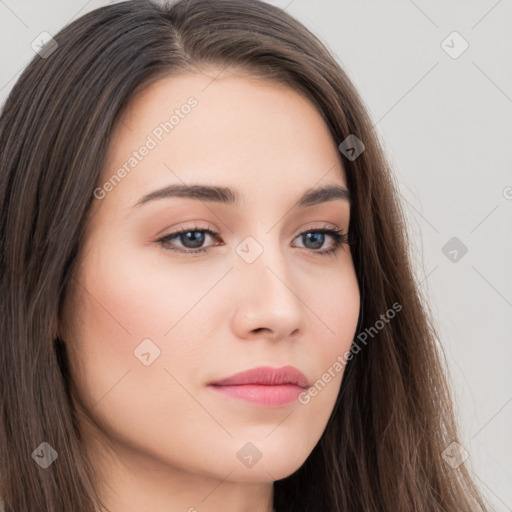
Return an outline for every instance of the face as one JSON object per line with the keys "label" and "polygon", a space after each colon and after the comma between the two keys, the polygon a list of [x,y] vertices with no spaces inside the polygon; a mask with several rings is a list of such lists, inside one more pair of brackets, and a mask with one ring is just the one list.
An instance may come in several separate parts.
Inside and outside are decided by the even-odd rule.
{"label": "face", "polygon": [[[133,98],[115,132],[91,212],[78,263],[64,309],[61,334],[67,345],[73,382],[72,394],[79,410],[84,439],[125,463],[137,457],[139,467],[175,470],[238,482],[268,482],[286,477],[301,466],[321,437],[332,411],[341,383],[342,371],[331,371],[331,378],[305,401],[304,386],[315,384],[350,347],[356,329],[360,297],[349,244],[336,245],[338,232],[348,233],[351,203],[338,190],[348,187],[337,147],[319,113],[308,100],[286,87],[235,73],[215,78],[205,73],[160,79]],[[303,194],[326,186],[337,186],[338,193],[298,205]],[[222,192],[209,189],[151,194],[172,185],[222,187]],[[260,370],[239,379],[225,381],[233,375],[256,368]]]}

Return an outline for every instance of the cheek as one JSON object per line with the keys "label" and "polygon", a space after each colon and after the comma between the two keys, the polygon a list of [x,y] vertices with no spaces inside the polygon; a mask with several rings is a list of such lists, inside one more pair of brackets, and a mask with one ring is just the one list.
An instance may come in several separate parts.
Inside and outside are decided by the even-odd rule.
{"label": "cheek", "polygon": [[338,395],[349,352],[356,333],[360,307],[360,292],[354,269],[350,267],[342,276],[338,275],[329,281],[328,288],[308,296],[310,307],[312,311],[311,316],[314,325],[308,326],[310,343],[303,345],[304,361],[309,361],[312,367],[316,369],[312,385],[299,398],[299,403],[306,408],[314,426],[311,432],[312,436],[320,436],[334,406]]}
{"label": "cheek", "polygon": [[84,307],[82,316],[86,317],[86,322],[100,337],[109,339],[111,343],[122,342],[124,347],[146,338],[161,339],[177,327],[180,322],[191,312],[208,290],[218,279],[220,269],[211,270],[202,274],[169,262],[162,258],[148,257],[144,251],[127,251],[123,254],[115,249],[116,244],[111,244],[111,247],[98,250],[88,258],[86,266],[77,279],[81,286],[78,287]]}
{"label": "cheek", "polygon": [[[63,337],[68,346],[68,355],[76,391],[75,396],[102,430],[132,446],[146,451],[156,458],[161,457],[162,451],[183,464],[181,451],[190,451],[190,446],[197,442],[198,433],[190,430],[190,424],[204,424],[204,412],[179,383],[189,389],[190,368],[201,368],[201,361],[208,357],[203,349],[205,344],[211,345],[204,329],[198,328],[195,304],[213,284],[215,276],[210,276],[212,283],[201,281],[191,285],[191,277],[177,266],[158,269],[136,255],[123,256],[105,248],[94,253],[90,253],[86,263],[77,274],[73,299],[66,305],[65,316],[71,320],[70,328]],[[152,361],[150,365],[143,364],[147,352]],[[85,421],[82,428],[88,428]]]}
{"label": "cheek", "polygon": [[334,274],[331,279],[327,279],[320,289],[316,289],[314,294],[309,293],[308,298],[310,302],[312,311],[311,318],[316,320],[317,336],[314,329],[310,336],[322,340],[317,346],[311,347],[318,356],[322,358],[323,366],[331,364],[350,347],[356,331],[360,307],[360,292],[353,264],[346,266],[341,273]]}
{"label": "cheek", "polygon": [[[201,272],[184,271],[183,266],[169,263],[165,258],[148,258],[143,251],[121,251],[122,243],[95,243],[95,251],[89,251],[74,281],[73,300],[67,305],[66,318],[71,319],[73,331],[63,338],[68,342],[73,375],[80,376],[83,398],[92,405],[128,372],[136,390],[136,382],[140,376],[142,389],[154,384],[156,390],[164,384],[157,379],[157,370],[167,386],[170,378],[163,368],[169,369],[178,378],[187,373],[187,368],[199,366],[201,361],[208,357],[208,351],[215,351],[209,333],[215,319],[221,318],[215,309],[220,302],[211,299],[216,293],[205,296],[229,267]],[[149,369],[154,381],[148,382],[147,378]],[[149,358],[152,366],[143,365]]]}

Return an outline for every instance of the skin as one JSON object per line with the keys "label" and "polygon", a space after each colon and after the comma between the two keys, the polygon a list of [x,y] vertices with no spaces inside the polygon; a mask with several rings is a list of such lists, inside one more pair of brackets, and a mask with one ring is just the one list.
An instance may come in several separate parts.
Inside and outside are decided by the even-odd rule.
{"label": "skin", "polygon": [[[73,380],[72,390],[85,446],[95,468],[100,494],[112,512],[163,511],[272,511],[273,481],[289,476],[302,465],[322,435],[339,393],[341,371],[305,406],[297,401],[282,407],[266,407],[218,394],[206,384],[256,366],[296,366],[313,384],[350,347],[357,325],[360,295],[349,245],[342,244],[335,256],[318,254],[335,243],[327,234],[320,249],[300,235],[309,229],[327,226],[349,232],[350,202],[338,199],[307,208],[293,209],[293,204],[309,188],[330,184],[348,186],[339,153],[320,114],[306,98],[289,88],[234,71],[217,76],[218,71],[162,78],[133,98],[114,133],[100,186],[114,174],[160,123],[193,95],[199,104],[102,199],[95,199],[62,316],[61,335],[66,342]],[[167,185],[187,183],[232,186],[243,196],[241,205],[227,205],[187,198],[163,198],[133,208],[143,195]],[[156,241],[179,228],[211,228],[219,237],[203,236],[208,253],[189,255],[167,249]],[[149,339],[160,349],[160,356],[146,367],[133,353],[144,339]],[[250,235],[264,250],[251,264],[244,260],[235,249]],[[251,468],[241,463],[236,453],[250,441],[262,454]],[[178,237],[167,244],[185,250],[195,247]]]}

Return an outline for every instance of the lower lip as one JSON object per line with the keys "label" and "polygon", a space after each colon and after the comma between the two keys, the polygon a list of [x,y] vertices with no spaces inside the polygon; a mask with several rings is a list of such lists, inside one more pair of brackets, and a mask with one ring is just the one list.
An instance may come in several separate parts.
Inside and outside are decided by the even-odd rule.
{"label": "lower lip", "polygon": [[248,385],[211,385],[209,387],[220,393],[236,398],[255,403],[268,407],[280,407],[288,405],[297,400],[298,396],[305,389],[299,386],[291,384],[275,385],[263,385],[252,384]]}

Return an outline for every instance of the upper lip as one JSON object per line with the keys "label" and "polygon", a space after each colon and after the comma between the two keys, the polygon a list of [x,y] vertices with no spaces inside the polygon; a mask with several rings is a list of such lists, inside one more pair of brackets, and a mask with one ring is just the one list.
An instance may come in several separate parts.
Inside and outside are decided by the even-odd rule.
{"label": "upper lip", "polygon": [[210,385],[228,386],[229,385],[274,385],[293,384],[304,388],[308,387],[308,380],[305,375],[293,366],[286,366],[279,368],[274,368],[266,366],[262,366],[238,373],[223,379],[210,383]]}

